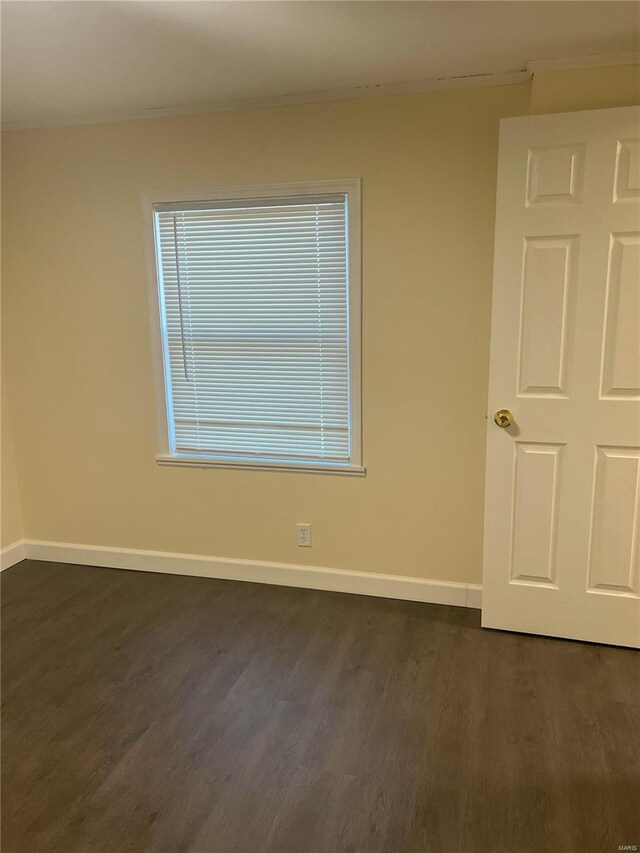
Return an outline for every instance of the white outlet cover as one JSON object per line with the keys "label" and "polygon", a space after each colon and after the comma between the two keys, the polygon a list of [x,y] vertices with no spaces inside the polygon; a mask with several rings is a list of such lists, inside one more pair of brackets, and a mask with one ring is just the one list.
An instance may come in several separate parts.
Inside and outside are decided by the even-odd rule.
{"label": "white outlet cover", "polygon": [[297,523],[297,543],[299,547],[311,547],[311,524],[307,523]]}

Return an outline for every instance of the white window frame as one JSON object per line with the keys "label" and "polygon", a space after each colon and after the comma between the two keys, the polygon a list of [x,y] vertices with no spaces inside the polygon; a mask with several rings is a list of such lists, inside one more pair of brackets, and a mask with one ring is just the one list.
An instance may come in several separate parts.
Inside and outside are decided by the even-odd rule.
{"label": "white window frame", "polygon": [[[210,467],[257,470],[273,470],[361,476],[366,473],[362,460],[361,303],[361,179],[347,179],[246,186],[216,187],[142,192],[142,203],[146,262],[149,288],[152,350],[156,391],[159,452],[155,460],[161,465],[206,468]],[[162,293],[159,272],[159,248],[155,231],[154,206],[161,204],[229,200],[317,195],[344,194],[347,198],[348,224],[348,311],[350,464],[311,462],[297,462],[250,460],[227,460],[212,456],[183,454],[175,451],[171,438],[171,410],[170,369],[163,331]]]}

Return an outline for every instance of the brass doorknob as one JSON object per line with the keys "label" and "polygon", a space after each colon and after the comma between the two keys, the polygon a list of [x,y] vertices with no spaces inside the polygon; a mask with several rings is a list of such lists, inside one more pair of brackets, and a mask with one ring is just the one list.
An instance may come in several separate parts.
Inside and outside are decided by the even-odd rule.
{"label": "brass doorknob", "polygon": [[502,428],[506,428],[512,425],[514,421],[512,413],[507,409],[500,409],[495,412],[494,417],[494,421],[498,427]]}

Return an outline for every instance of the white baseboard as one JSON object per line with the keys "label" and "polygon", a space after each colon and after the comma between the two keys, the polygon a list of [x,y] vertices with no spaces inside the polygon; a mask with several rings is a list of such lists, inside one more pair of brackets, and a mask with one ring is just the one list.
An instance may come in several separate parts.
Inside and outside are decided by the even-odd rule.
{"label": "white baseboard", "polygon": [[3,571],[20,562],[26,558],[26,540],[20,540],[0,550],[0,571]]}
{"label": "white baseboard", "polygon": [[479,585],[429,580],[407,576],[387,575],[301,565],[150,551],[32,540],[26,540],[26,556],[30,559],[133,570],[225,579],[323,590],[476,608],[481,607],[481,589]]}
{"label": "white baseboard", "polygon": [[466,584],[467,592],[465,606],[469,608],[481,610],[482,608],[482,586],[478,584]]}

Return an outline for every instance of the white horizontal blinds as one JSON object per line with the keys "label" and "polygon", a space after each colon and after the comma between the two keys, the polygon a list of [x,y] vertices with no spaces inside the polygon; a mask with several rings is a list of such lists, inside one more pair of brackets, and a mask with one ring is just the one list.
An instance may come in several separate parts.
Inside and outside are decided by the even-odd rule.
{"label": "white horizontal blinds", "polygon": [[337,196],[266,199],[192,205],[184,210],[164,205],[156,207],[166,346],[170,371],[174,451],[192,454],[335,463],[349,463],[349,410],[346,197]]}

